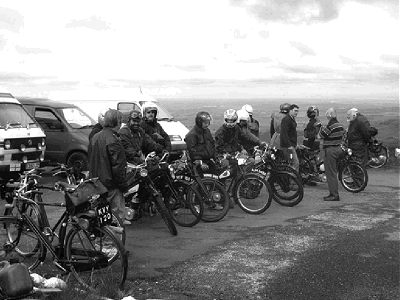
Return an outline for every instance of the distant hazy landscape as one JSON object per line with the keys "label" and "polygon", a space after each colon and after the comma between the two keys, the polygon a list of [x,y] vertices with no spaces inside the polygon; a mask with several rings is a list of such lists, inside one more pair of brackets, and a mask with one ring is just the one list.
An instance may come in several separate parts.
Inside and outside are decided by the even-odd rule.
{"label": "distant hazy landscape", "polygon": [[[254,116],[260,123],[262,140],[269,141],[270,117],[272,113],[279,110],[279,105],[285,102],[296,103],[301,108],[297,119],[298,125],[299,137],[302,137],[302,131],[307,121],[306,112],[309,105],[316,105],[319,107],[321,120],[326,123],[325,112],[330,106],[336,108],[338,115],[338,119],[347,126],[346,117],[346,111],[353,107],[357,107],[370,121],[371,125],[376,127],[379,131],[377,138],[385,143],[390,148],[400,147],[399,134],[399,104],[398,100],[370,100],[366,101],[356,100],[314,100],[294,99],[290,100],[236,99],[159,99],[160,104],[166,108],[175,118],[185,124],[189,129],[193,127],[195,114],[200,111],[208,111],[213,117],[211,128],[213,133],[223,122],[223,112],[228,108],[239,109],[245,104],[251,104],[254,109]],[[96,108],[97,101],[87,101],[76,103],[93,116],[93,112]],[[101,101],[103,105],[106,101]]]}

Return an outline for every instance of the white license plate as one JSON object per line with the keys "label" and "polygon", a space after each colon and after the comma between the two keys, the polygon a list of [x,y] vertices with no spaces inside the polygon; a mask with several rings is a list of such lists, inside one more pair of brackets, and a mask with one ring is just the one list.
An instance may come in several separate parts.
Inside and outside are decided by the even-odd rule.
{"label": "white license plate", "polygon": [[104,226],[112,223],[112,217],[111,206],[107,203],[96,208],[98,222],[100,226]]}
{"label": "white license plate", "polygon": [[26,163],[25,165],[25,169],[28,170],[38,168],[40,167],[40,163],[38,162],[29,162],[31,163]]}

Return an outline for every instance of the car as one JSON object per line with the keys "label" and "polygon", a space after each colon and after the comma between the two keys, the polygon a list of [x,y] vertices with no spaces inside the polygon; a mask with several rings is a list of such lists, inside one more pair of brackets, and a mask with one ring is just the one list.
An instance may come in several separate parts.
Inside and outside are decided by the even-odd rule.
{"label": "car", "polygon": [[88,151],[89,141],[88,137],[93,127],[96,123],[92,118],[79,107],[71,103],[63,102],[42,98],[37,98],[19,97],[18,99],[27,110],[35,119],[39,123],[46,135],[46,146],[45,159],[51,163],[62,163],[79,169],[83,171],[88,170]]}

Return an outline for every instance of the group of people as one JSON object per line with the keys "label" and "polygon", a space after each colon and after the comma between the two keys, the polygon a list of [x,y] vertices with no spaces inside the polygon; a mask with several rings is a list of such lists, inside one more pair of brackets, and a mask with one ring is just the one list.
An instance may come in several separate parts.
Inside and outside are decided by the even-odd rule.
{"label": "group of people", "polygon": [[[99,116],[99,122],[94,128],[90,135],[89,156],[89,171],[90,177],[98,177],[108,190],[108,199],[115,211],[124,219],[125,209],[123,193],[128,189],[126,173],[127,162],[138,164],[144,161],[144,155],[153,151],[160,155],[165,151],[170,151],[171,143],[168,135],[157,121],[157,106],[147,102],[143,108],[144,115],[138,110],[132,110],[129,114],[127,122],[121,126],[123,116],[121,112],[111,109]],[[239,110],[229,109],[224,112],[224,122],[216,131],[214,137],[209,128],[212,120],[210,113],[203,111],[197,113],[195,117],[195,124],[185,137],[188,152],[191,160],[196,161],[198,166],[204,171],[208,170],[213,171],[216,167],[217,155],[222,154],[240,152],[247,155],[256,146],[266,145],[259,139],[260,129],[259,122],[253,117],[253,107],[247,103]],[[340,147],[346,131],[344,125],[339,122],[335,108],[330,108],[326,111],[327,125],[323,125],[319,119],[319,110],[317,106],[310,106],[307,111],[309,121],[304,130],[304,145],[312,149],[319,149],[320,145],[318,139],[322,140],[322,146],[324,153],[324,161],[329,193],[323,200],[327,201],[339,201],[336,161],[341,153]],[[270,133],[271,137],[271,144],[282,150],[285,158],[292,163],[293,167],[298,171],[299,167],[299,161],[296,153],[297,141],[297,127],[296,118],[299,111],[299,105],[285,103],[280,106],[280,111],[271,115]],[[370,138],[369,127],[369,122],[355,107],[346,112],[349,123],[347,131],[347,140],[355,155],[359,157],[366,163],[368,158],[367,145]],[[130,224],[129,220],[125,220],[125,224]]]}

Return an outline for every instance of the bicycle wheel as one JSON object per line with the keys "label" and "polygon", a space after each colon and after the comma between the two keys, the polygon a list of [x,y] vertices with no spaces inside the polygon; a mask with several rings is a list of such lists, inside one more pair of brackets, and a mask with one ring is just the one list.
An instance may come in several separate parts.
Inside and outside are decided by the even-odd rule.
{"label": "bicycle wheel", "polygon": [[369,151],[370,156],[370,160],[368,162],[368,166],[372,168],[379,168],[383,166],[387,163],[389,155],[388,154],[388,149],[384,146],[382,146],[378,152],[375,152]]}
{"label": "bicycle wheel", "polygon": [[339,170],[338,174],[339,180],[343,186],[346,190],[353,193],[357,193],[364,190],[367,185],[368,181],[368,175],[367,171],[360,163],[354,162],[349,162],[343,169]]}
{"label": "bicycle wheel", "polygon": [[188,197],[188,191],[192,189],[191,184],[185,181],[181,180],[177,180],[173,182],[176,197],[174,197],[172,192],[170,196],[166,203],[167,208],[175,223],[181,226],[186,227],[191,227],[197,224],[201,219],[204,210],[204,206],[202,201],[197,197]]}
{"label": "bicycle wheel", "polygon": [[263,213],[267,209],[268,209],[272,201],[272,193],[270,185],[260,176],[257,174],[247,173],[249,174],[244,175],[236,185],[233,193],[235,197],[236,202],[241,209],[247,213],[252,214],[259,214]]}
{"label": "bicycle wheel", "polygon": [[217,180],[209,177],[201,178],[201,181],[204,187],[204,191],[201,187],[197,182],[193,183],[193,189],[196,191],[195,194],[191,193],[190,197],[196,197],[201,198],[204,203],[204,211],[201,219],[206,222],[216,222],[224,218],[227,213],[229,209],[229,204],[230,200],[227,192],[224,185]]}
{"label": "bicycle wheel", "polygon": [[155,203],[157,210],[160,214],[163,220],[167,226],[169,230],[172,235],[177,235],[177,229],[173,221],[172,217],[169,213],[161,196],[155,196]]}
{"label": "bicycle wheel", "polygon": [[[17,222],[15,223],[10,223],[5,225],[8,241],[12,243],[18,239],[17,247],[16,245],[15,250],[16,252],[23,257],[29,257],[34,255],[39,250],[41,242],[40,242],[35,234],[31,229],[25,222]],[[19,211],[16,207],[10,208],[6,208],[4,214],[6,216],[14,216],[18,218],[21,218],[20,210],[27,215],[41,228],[42,222],[41,215],[38,206],[35,204],[27,202],[19,203],[20,207]]]}
{"label": "bicycle wheel", "polygon": [[269,185],[270,184],[273,195],[274,200],[281,205],[291,207],[296,205],[302,201],[304,195],[304,191],[302,183],[300,178],[295,174],[297,173],[282,171],[274,171],[268,180]]}
{"label": "bicycle wheel", "polygon": [[65,246],[65,257],[70,265],[70,270],[78,282],[84,286],[99,293],[104,296],[111,298],[115,298],[119,289],[122,289],[127,276],[128,265],[128,261],[125,249],[120,239],[107,227],[95,227],[89,232],[79,227],[74,227],[67,234]]}

